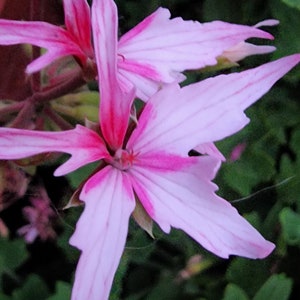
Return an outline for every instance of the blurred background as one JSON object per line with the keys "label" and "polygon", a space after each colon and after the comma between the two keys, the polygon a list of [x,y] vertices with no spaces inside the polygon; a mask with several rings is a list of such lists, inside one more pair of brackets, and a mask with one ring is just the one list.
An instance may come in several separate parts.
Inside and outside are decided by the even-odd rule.
{"label": "blurred background", "polygon": [[[127,245],[112,288],[111,299],[138,300],[205,300],[248,300],[271,300],[300,299],[300,70],[299,66],[278,82],[264,98],[246,111],[252,122],[239,133],[217,144],[227,159],[215,180],[219,187],[218,194],[227,199],[268,239],[276,244],[276,250],[265,260],[252,260],[234,257],[227,260],[220,259],[206,251],[181,231],[174,230],[167,236],[155,226],[153,239],[132,221],[130,228]],[[32,161],[18,165],[0,160],[0,300],[64,300],[69,298],[79,252],[67,243],[82,210],[81,206],[62,210],[78,186],[88,175],[93,166],[81,169],[63,178],[57,178],[52,175],[60,160],[52,160],[32,166]],[[239,1],[221,0],[171,0],[167,1],[143,0],[118,0],[120,33],[125,33],[160,6],[168,8],[173,16],[205,22],[216,20],[248,25],[253,25],[267,19],[276,19],[281,22],[278,26],[262,28],[275,36],[274,41],[251,41],[257,44],[263,43],[276,46],[277,50],[270,54],[246,58],[235,67],[221,71],[205,70],[186,74],[188,78],[185,84],[218,74],[244,70],[283,56],[300,52],[300,0],[243,0]],[[19,101],[30,95],[31,91],[24,70],[29,61],[23,46],[0,47],[0,109],[10,101]],[[0,18],[29,20],[33,18],[64,25],[61,1],[55,0],[28,1],[2,0],[0,4]],[[44,8],[33,16],[31,8],[33,4]],[[6,124],[5,116],[0,116],[1,126]],[[95,89],[95,85],[91,84],[89,90]],[[78,110],[87,108],[79,106]]]}

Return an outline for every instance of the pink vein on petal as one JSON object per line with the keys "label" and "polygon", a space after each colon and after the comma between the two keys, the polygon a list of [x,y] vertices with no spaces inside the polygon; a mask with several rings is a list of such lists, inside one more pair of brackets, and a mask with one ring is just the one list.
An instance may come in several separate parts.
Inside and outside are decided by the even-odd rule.
{"label": "pink vein on petal", "polygon": [[76,270],[75,281],[72,293],[72,300],[76,300],[87,299],[92,300],[107,299],[109,294],[114,275],[124,248],[127,234],[129,217],[133,210],[135,205],[133,193],[127,175],[109,166],[96,174],[86,183],[80,196],[80,199],[85,202],[85,206],[84,211],[77,224],[75,232],[71,238],[70,243],[79,248],[82,252],[79,263]]}
{"label": "pink vein on petal", "polygon": [[72,171],[84,165],[101,159],[109,156],[103,141],[97,133],[78,124],[76,128],[68,131],[54,132],[35,131],[9,128],[0,128],[0,149],[1,147],[0,159],[19,159],[42,153],[51,152],[61,152],[71,154],[71,158],[56,170],[55,175],[63,175]]}

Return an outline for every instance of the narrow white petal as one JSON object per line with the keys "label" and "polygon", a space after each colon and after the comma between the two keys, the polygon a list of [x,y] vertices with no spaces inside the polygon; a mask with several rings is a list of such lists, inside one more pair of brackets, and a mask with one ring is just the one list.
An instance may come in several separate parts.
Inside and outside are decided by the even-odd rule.
{"label": "narrow white petal", "polygon": [[157,166],[153,165],[150,167],[136,166],[132,171],[132,178],[134,190],[148,213],[160,226],[165,232],[169,232],[171,227],[181,229],[187,233],[208,250],[221,257],[226,258],[230,255],[237,255],[252,258],[264,258],[274,249],[274,245],[266,240],[242,217],[238,213],[227,201],[215,195],[216,185],[210,182],[219,164],[219,160],[209,157],[192,158],[186,159],[186,165],[183,164],[181,169],[174,170],[170,163],[169,171],[166,167],[163,171],[159,166],[160,155],[157,153]]}
{"label": "narrow white petal", "polygon": [[79,199],[85,202],[85,207],[82,215],[77,224],[75,232],[71,238],[70,243],[80,249],[82,253],[77,267],[72,294],[72,300],[104,300],[108,298],[113,279],[115,273],[125,245],[127,235],[129,218],[134,208],[135,204],[134,198],[131,186],[126,175],[119,171],[109,166],[92,176],[85,185]]}

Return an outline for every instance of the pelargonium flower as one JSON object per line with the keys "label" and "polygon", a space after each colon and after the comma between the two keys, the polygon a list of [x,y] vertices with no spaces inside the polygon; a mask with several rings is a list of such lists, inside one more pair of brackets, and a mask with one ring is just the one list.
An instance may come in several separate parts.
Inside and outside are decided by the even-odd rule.
{"label": "pelargonium flower", "polygon": [[[189,157],[188,152],[200,143],[211,143],[237,132],[249,122],[243,111],[269,90],[274,83],[300,61],[300,54],[292,55],[244,72],[218,76],[181,88],[175,83],[165,86],[149,99],[139,117],[135,129],[129,124],[130,110],[135,94],[133,90],[126,94],[119,85],[117,75],[117,51],[115,43],[116,22],[107,27],[107,22],[96,15],[101,1],[94,1],[93,15],[95,50],[98,69],[101,99],[100,110],[100,129],[98,133],[79,124],[75,129],[63,132],[45,132],[6,128],[0,128],[0,159],[18,159],[39,153],[57,151],[71,154],[71,158],[55,171],[55,176],[63,175],[93,161],[101,161],[99,168],[85,183],[80,194],[80,199],[86,204],[70,243],[82,251],[76,272],[72,295],[72,299],[107,299],[116,269],[125,245],[129,219],[138,201],[150,217],[167,233],[172,227],[184,230],[189,235],[208,250],[225,259],[230,255],[237,255],[250,258],[264,258],[274,249],[274,245],[265,239],[225,200],[215,194],[217,186],[211,182],[220,166],[220,161],[210,156]],[[106,11],[105,18],[109,20],[114,16],[115,7],[111,5]]]}
{"label": "pelargonium flower", "polygon": [[[242,25],[232,24],[220,21],[215,21],[202,24],[196,21],[184,21],[180,18],[170,19],[170,13],[167,9],[159,8],[135,27],[121,37],[118,44],[118,68],[119,78],[124,89],[129,89],[132,85],[136,87],[136,96],[145,101],[159,89],[163,83],[182,82],[186,77],[181,73],[185,70],[196,70],[208,66],[216,65],[220,56],[228,57],[231,52],[231,57],[235,56],[234,62],[238,61],[250,55],[268,53],[274,51],[276,47],[270,46],[256,46],[245,42],[246,39],[255,38],[273,39],[272,35],[255,27]],[[106,22],[115,22],[117,27],[117,11],[115,7],[113,18],[110,20],[106,18]],[[105,6],[112,5],[112,0],[102,2],[102,10],[105,10]],[[274,25],[274,22],[268,21],[260,23],[263,25]],[[96,16],[98,18],[105,18],[104,14]],[[248,48],[244,47],[240,50],[242,44],[248,45]],[[115,39],[117,39],[117,33],[115,33]],[[243,51],[243,57],[239,52]]]}
{"label": "pelargonium flower", "polygon": [[37,190],[37,194],[31,197],[30,201],[33,206],[27,206],[23,208],[23,213],[25,217],[29,222],[29,224],[25,225],[18,229],[18,234],[23,235],[26,242],[31,244],[38,236],[44,241],[48,239],[53,239],[56,237],[56,233],[53,228],[53,221],[56,215],[53,210],[50,206],[51,202],[45,190],[41,187]]}
{"label": "pelargonium flower", "polygon": [[[190,69],[198,69],[217,63],[217,57],[249,38],[256,38],[273,39],[272,35],[257,28],[249,26],[239,25],[219,21],[203,23],[192,21],[185,21],[180,18],[171,19],[169,10],[160,8],[128,32],[122,36],[118,42],[117,30],[114,34],[114,43],[118,43],[117,47],[118,65],[118,76],[123,89],[130,90],[132,86],[136,86],[136,93],[138,97],[145,101],[159,89],[163,83],[180,82],[186,78],[181,72]],[[90,34],[99,18],[105,20],[107,27],[118,25],[118,15],[113,0],[102,1],[94,7],[95,11],[95,17],[93,21],[90,20],[90,9],[86,0],[64,0],[65,23],[66,29],[45,22],[0,20],[0,44],[9,45],[27,43],[48,49],[45,54],[28,65],[27,72],[32,73],[41,69],[61,57],[73,54],[84,67],[94,57]],[[249,51],[244,51],[243,56],[266,53],[276,49],[270,46],[253,46]],[[108,19],[105,12],[109,7],[114,7],[113,15]],[[94,47],[100,46],[94,43]]]}
{"label": "pelargonium flower", "polygon": [[90,11],[89,6],[86,0],[80,0],[76,1],[70,0],[63,0],[65,16],[65,23],[66,29],[46,22],[38,21],[19,21],[0,19],[0,45],[10,45],[27,43],[47,49],[48,51],[43,55],[29,64],[26,70],[29,74],[40,70],[51,63],[58,58],[68,55],[74,55],[83,66],[87,63],[88,59],[93,59],[93,51],[91,41],[91,28]]}

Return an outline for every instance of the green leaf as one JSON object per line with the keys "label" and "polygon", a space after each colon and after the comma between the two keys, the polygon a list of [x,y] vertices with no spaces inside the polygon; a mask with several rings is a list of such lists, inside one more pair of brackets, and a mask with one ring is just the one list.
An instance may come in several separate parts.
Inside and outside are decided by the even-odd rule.
{"label": "green leaf", "polygon": [[140,264],[144,263],[148,258],[151,254],[155,248],[155,240],[149,237],[149,235],[135,225],[134,229],[136,229],[130,231],[132,235],[131,235],[130,239],[128,239],[126,246],[125,251],[131,263]]}
{"label": "green leaf", "polygon": [[[232,164],[224,164],[223,168],[224,176],[225,183],[236,192],[243,196],[249,195],[250,194],[253,187],[257,184],[257,180],[255,172],[254,172],[250,169],[248,169],[248,171],[246,166],[244,161],[240,161]],[[247,171],[246,173],[245,170],[247,170]]]}
{"label": "green leaf", "polygon": [[28,257],[28,253],[26,249],[26,245],[22,239],[11,240],[4,238],[0,238],[0,274],[7,272],[9,273],[24,262],[27,258]]}
{"label": "green leaf", "polygon": [[286,300],[288,299],[291,292],[292,285],[292,281],[289,277],[288,279],[284,274],[275,274],[269,278],[263,285],[256,294],[253,299],[254,300],[264,300],[268,299],[277,300]]}
{"label": "green leaf", "polygon": [[277,190],[278,198],[283,205],[284,206],[297,204],[298,212],[300,212],[300,197],[299,199],[300,191],[300,172],[296,177],[297,171],[295,168],[295,162],[291,161],[290,158],[285,155],[281,158],[280,170],[281,168],[280,177],[281,181],[278,183]]}
{"label": "green leaf", "polygon": [[238,286],[234,284],[228,284],[225,290],[225,291],[224,295],[223,300],[247,300],[249,299],[247,295],[243,289],[242,289]]}
{"label": "green leaf", "polygon": [[83,209],[82,207],[75,207],[77,208],[72,208],[68,209],[66,214],[64,217],[64,230],[59,236],[57,240],[57,245],[65,254],[66,259],[70,262],[75,265],[77,263],[80,253],[80,252],[77,248],[72,246],[69,244],[69,240],[72,234],[74,233],[76,224],[80,216]]}
{"label": "green leaf", "polygon": [[243,23],[249,25],[253,25],[260,20],[264,18],[264,7],[261,1],[242,1],[220,0],[205,0],[203,7],[203,16],[205,21],[220,20],[229,22],[234,23]]}
{"label": "green leaf", "polygon": [[242,9],[240,4],[239,2],[231,1],[208,0],[207,0],[204,3],[204,15],[205,21],[209,21],[219,19],[226,21],[229,21],[234,22],[239,20],[242,13]]}
{"label": "green leaf", "polygon": [[30,275],[23,286],[13,292],[13,296],[12,299],[15,300],[19,300],[38,299],[45,299],[48,297],[49,293],[48,289],[45,283],[39,276],[35,275]]}
{"label": "green leaf", "polygon": [[243,258],[235,258],[229,266],[226,273],[226,278],[228,281],[237,285],[241,288],[251,297],[253,296],[260,287],[262,282],[263,282],[268,278],[269,272],[269,267],[265,260],[251,260]]}
{"label": "green leaf", "polygon": [[298,161],[297,159],[298,165],[299,167],[300,165],[300,126],[296,127],[295,128],[291,138],[291,146],[293,150],[297,155]]}
{"label": "green leaf", "polygon": [[96,163],[91,163],[84,166],[67,175],[66,176],[69,181],[72,188],[77,189],[83,181],[87,179],[92,173],[99,164],[98,162],[94,162]]}
{"label": "green leaf", "polygon": [[283,209],[282,210],[280,214],[280,220],[282,228],[283,235],[286,241],[289,245],[296,245],[300,246],[300,214],[297,213],[293,211],[289,208],[288,207]]}
{"label": "green leaf", "polygon": [[283,2],[284,3],[292,7],[294,7],[300,10],[300,0],[282,0]]}
{"label": "green leaf", "polygon": [[162,277],[158,282],[158,283],[151,291],[147,296],[147,300],[158,300],[156,299],[165,300],[172,300],[183,299],[180,295],[182,290],[179,285],[174,284],[174,280],[172,280],[171,274],[167,274]]}
{"label": "green leaf", "polygon": [[[279,20],[281,22],[278,26],[279,33],[276,37],[274,43],[277,49],[274,53],[274,58],[278,58],[287,55],[299,52],[300,46],[299,32],[298,28],[300,28],[300,11],[286,5],[280,0],[271,0],[270,5],[272,12],[273,17]],[[295,83],[299,80],[300,72],[299,68],[297,68],[287,74],[284,78],[288,80]],[[285,0],[290,2],[295,2],[295,0]]]}
{"label": "green leaf", "polygon": [[224,179],[227,184],[235,191],[244,196],[249,195],[254,187],[258,184],[270,180],[275,171],[274,167],[275,163],[272,157],[262,150],[253,148],[245,151],[242,158],[236,162],[224,164],[223,169]]}
{"label": "green leaf", "polygon": [[120,299],[120,294],[122,291],[122,281],[124,277],[127,270],[129,261],[128,262],[128,257],[126,254],[126,252],[123,253],[125,254],[123,254],[116,273],[114,279],[109,299],[112,300],[116,300]]}
{"label": "green leaf", "polygon": [[59,281],[56,285],[56,290],[55,294],[47,298],[47,300],[61,300],[70,299],[71,295],[71,290],[72,288],[70,284],[65,282]]}
{"label": "green leaf", "polygon": [[11,300],[13,299],[8,296],[1,293],[0,294],[0,299],[3,300]]}

